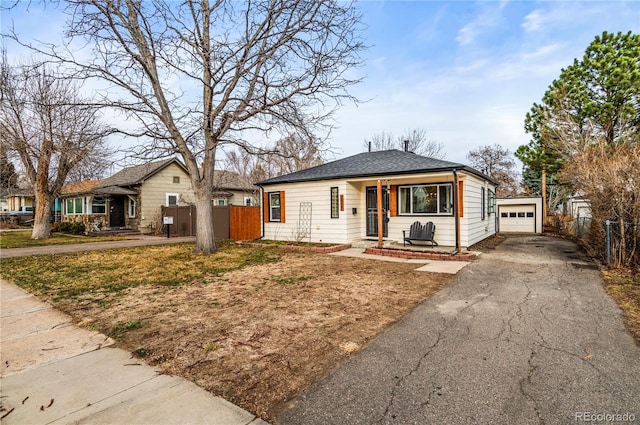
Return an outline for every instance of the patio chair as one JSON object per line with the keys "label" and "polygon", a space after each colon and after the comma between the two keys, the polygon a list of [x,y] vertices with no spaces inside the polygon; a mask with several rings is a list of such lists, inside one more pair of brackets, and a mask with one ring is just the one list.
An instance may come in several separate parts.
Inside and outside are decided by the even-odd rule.
{"label": "patio chair", "polygon": [[432,247],[438,245],[434,239],[435,229],[435,224],[432,222],[428,222],[422,225],[418,220],[411,225],[408,236],[406,235],[406,231],[403,230],[403,246],[406,246],[407,241],[412,246],[414,241],[430,242]]}

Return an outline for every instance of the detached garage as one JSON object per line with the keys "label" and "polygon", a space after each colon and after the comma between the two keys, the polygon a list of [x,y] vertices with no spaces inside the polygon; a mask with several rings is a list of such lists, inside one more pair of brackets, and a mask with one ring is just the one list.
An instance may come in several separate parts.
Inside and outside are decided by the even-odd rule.
{"label": "detached garage", "polygon": [[498,212],[497,216],[498,222],[498,231],[502,233],[527,233],[538,234],[542,233],[542,198],[538,197],[533,198],[527,197],[525,198],[501,198],[497,199],[497,204]]}

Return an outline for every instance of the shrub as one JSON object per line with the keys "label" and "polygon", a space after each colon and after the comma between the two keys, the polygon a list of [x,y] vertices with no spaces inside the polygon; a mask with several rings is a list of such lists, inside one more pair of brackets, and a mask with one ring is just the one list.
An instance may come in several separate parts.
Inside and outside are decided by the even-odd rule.
{"label": "shrub", "polygon": [[85,227],[83,223],[73,222],[62,222],[59,227],[59,231],[65,233],[76,234],[80,235],[85,233]]}

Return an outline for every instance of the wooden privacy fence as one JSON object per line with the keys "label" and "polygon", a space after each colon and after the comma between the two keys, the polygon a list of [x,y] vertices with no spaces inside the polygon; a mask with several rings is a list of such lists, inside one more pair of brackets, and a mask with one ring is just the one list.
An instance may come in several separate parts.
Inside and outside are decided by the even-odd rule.
{"label": "wooden privacy fence", "polygon": [[[212,206],[213,214],[214,236],[218,239],[249,240],[256,239],[262,236],[261,218],[259,206],[232,206]],[[173,223],[170,227],[170,234],[173,236],[195,236],[197,231],[196,206],[172,206],[170,207],[162,206],[162,217],[173,217]],[[166,226],[162,230],[166,235]]]}

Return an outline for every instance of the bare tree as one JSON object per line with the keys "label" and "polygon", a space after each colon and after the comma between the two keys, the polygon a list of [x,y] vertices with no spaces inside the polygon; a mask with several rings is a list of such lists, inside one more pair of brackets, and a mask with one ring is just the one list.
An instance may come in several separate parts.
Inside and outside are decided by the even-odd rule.
{"label": "bare tree", "polygon": [[32,235],[32,239],[42,239],[50,237],[50,211],[52,203],[58,195],[69,173],[85,160],[90,161],[92,157],[105,155],[105,137],[109,131],[99,120],[99,112],[95,107],[87,106],[87,101],[79,96],[79,86],[71,81],[60,77],[54,69],[36,65],[17,67],[12,67],[7,63],[6,55],[2,55],[2,61],[0,65],[0,136],[4,149],[15,152],[19,156],[29,182],[35,191],[35,204],[34,225]]}
{"label": "bare tree", "polygon": [[420,128],[408,130],[397,138],[391,133],[382,132],[375,134],[369,139],[365,139],[363,146],[365,150],[377,151],[394,149],[405,150],[405,141],[407,144],[407,150],[423,156],[439,159],[444,159],[446,155],[443,144],[427,138],[426,130]]}
{"label": "bare tree", "polygon": [[491,177],[499,183],[497,191],[497,196],[502,197],[514,196],[518,194],[520,185],[517,176],[515,165],[514,155],[507,149],[497,144],[481,146],[468,152],[467,157],[471,166]]}
{"label": "bare tree", "polygon": [[233,150],[226,155],[226,169],[237,172],[254,182],[320,165],[324,162],[324,152],[321,148],[321,142],[312,136],[308,137],[292,134],[278,141],[262,155],[256,155],[246,151]]}
{"label": "bare tree", "polygon": [[324,162],[321,148],[321,143],[313,136],[307,137],[294,135],[290,135],[276,142],[274,152],[271,156],[270,161],[273,165],[275,169],[276,175],[280,175],[290,173],[319,165]]}
{"label": "bare tree", "polygon": [[393,133],[388,133],[383,131],[383,132],[374,134],[368,139],[364,140],[363,146],[364,150],[379,151],[396,149],[400,148]]}
{"label": "bare tree", "polygon": [[604,234],[605,223],[608,219],[616,226],[612,255],[613,263],[618,266],[639,268],[640,264],[640,191],[640,141],[636,135],[618,143],[612,147],[604,137],[599,137],[584,145],[583,150],[568,160],[560,173],[560,178],[571,187],[578,188],[589,201],[591,213],[591,236],[585,241],[588,246],[604,256],[606,249]]}
{"label": "bare tree", "polygon": [[124,0],[118,2],[98,0],[69,0],[67,35],[71,41],[78,39],[94,51],[77,55],[70,48],[62,50],[56,46],[38,47],[52,58],[77,67],[80,76],[100,79],[113,87],[102,101],[123,112],[141,128],[128,132],[135,136],[145,136],[154,142],[145,145],[154,156],[178,154],[186,165],[195,194],[199,227],[195,252],[215,253],[212,213],[210,206],[214,186],[213,175],[218,149],[226,144],[234,144],[249,152],[260,152],[255,133],[288,134],[295,131],[308,134],[327,129],[329,118],[342,101],[355,100],[346,90],[360,80],[349,72],[361,63],[359,54],[364,47],[359,35],[362,27],[360,13],[352,4],[330,0],[302,1],[269,0],[227,1],[186,0],[179,2]]}

